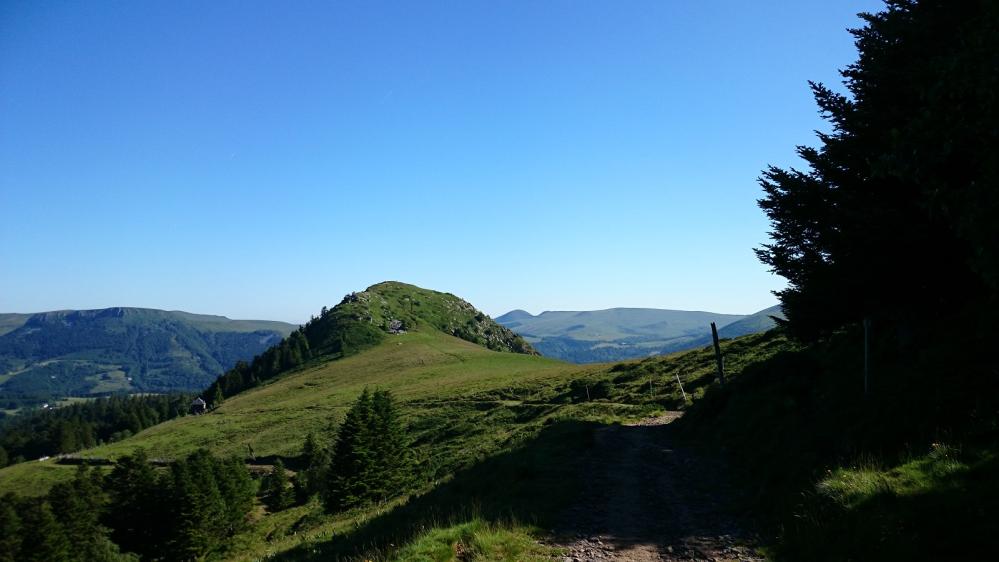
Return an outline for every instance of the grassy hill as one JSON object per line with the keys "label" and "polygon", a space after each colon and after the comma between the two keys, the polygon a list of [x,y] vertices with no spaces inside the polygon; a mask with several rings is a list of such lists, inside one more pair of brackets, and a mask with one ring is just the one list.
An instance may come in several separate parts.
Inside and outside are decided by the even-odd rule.
{"label": "grassy hill", "polygon": [[0,326],[5,332],[0,335],[0,405],[13,406],[51,401],[67,396],[82,396],[121,392],[154,392],[201,389],[237,361],[249,359],[271,346],[295,328],[290,324],[269,321],[231,320],[225,317],[193,314],[185,312],[134,308],[110,308],[100,310],[58,311],[27,315],[7,314],[0,316]]}
{"label": "grassy hill", "polygon": [[732,338],[755,333],[760,333],[774,328],[776,324],[772,317],[784,318],[780,305],[775,305],[770,307],[719,328],[719,337],[724,338]]}
{"label": "grassy hill", "polygon": [[[351,401],[366,387],[390,389],[398,398],[417,459],[420,490],[416,495],[380,506],[327,516],[315,502],[269,515],[260,510],[252,530],[238,537],[226,558],[251,560],[273,553],[294,560],[373,551],[379,558],[397,546],[471,528],[505,537],[529,550],[536,547],[531,538],[569,498],[584,488],[572,461],[597,425],[642,417],[668,409],[686,408],[675,378],[680,377],[691,400],[702,397],[714,378],[714,359],[708,348],[618,364],[576,365],[534,355],[513,336],[455,296],[389,282],[352,295],[313,322],[314,350],[326,343],[326,353],[252,389],[229,398],[209,414],[178,418],[148,429],[128,439],[82,452],[87,456],[114,459],[143,447],[155,458],[177,458],[200,447],[265,465],[280,457],[294,470],[306,434],[313,431],[328,441]],[[0,470],[0,492],[41,494],[54,482],[72,477],[74,468],[49,461],[24,463]],[[724,342],[729,372],[735,379],[746,365],[786,348],[788,344],[775,335],[757,335]],[[439,533],[420,539],[420,532]]]}
{"label": "grassy hill", "polygon": [[543,355],[577,363],[605,362],[644,357],[698,347],[710,343],[710,325],[713,321],[720,328],[720,337],[732,337],[765,331],[773,327],[775,323],[766,315],[774,313],[775,307],[747,316],[705,312],[634,308],[617,308],[594,311],[547,311],[535,316],[523,310],[515,310],[498,317],[496,321],[521,335]]}

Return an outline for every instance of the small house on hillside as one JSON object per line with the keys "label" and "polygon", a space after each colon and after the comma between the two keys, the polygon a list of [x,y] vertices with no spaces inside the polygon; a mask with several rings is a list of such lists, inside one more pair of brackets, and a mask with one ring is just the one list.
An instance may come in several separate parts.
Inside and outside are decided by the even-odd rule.
{"label": "small house on hillside", "polygon": [[205,413],[207,409],[207,404],[201,397],[197,397],[191,404],[190,409],[190,413],[196,415]]}

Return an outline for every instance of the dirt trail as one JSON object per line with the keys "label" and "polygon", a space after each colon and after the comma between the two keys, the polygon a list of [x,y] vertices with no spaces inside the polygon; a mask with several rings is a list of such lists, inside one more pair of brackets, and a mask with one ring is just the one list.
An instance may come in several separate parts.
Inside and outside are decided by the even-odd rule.
{"label": "dirt trail", "polygon": [[722,484],[721,468],[692,451],[673,443],[666,424],[678,417],[678,412],[631,425],[606,427],[596,431],[594,449],[583,461],[588,486],[580,500],[566,511],[551,543],[567,549],[566,561],[760,561],[765,559],[756,553],[752,536],[742,530],[734,516],[725,509],[732,492]]}

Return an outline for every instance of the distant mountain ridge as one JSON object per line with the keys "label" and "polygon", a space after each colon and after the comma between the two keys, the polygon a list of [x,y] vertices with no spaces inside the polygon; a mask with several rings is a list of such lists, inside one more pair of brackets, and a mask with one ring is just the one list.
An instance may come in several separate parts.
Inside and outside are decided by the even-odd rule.
{"label": "distant mountain ridge", "polygon": [[782,316],[778,305],[750,315],[719,314],[710,312],[641,308],[616,308],[592,311],[546,311],[537,315],[518,309],[497,317],[496,322],[518,333],[543,355],[577,363],[587,363],[622,360],[674,352],[710,344],[710,325],[713,321],[719,329],[719,337],[732,337],[765,331],[776,325],[770,315]]}
{"label": "distant mountain ridge", "polygon": [[219,316],[140,308],[115,307],[106,309],[53,311],[31,314],[0,314],[0,408],[54,400],[62,397],[96,395],[118,392],[157,392],[200,389],[239,360],[248,360],[270,347],[297,327],[291,324],[276,321],[234,320]]}

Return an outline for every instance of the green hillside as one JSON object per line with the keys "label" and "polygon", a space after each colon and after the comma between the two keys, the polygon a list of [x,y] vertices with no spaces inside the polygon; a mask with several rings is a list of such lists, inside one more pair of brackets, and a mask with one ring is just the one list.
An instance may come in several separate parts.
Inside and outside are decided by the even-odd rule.
{"label": "green hillside", "polygon": [[30,314],[8,313],[0,313],[0,336],[21,327],[32,315]]}
{"label": "green hillside", "polygon": [[772,317],[784,318],[780,305],[775,305],[745,317],[732,323],[719,328],[719,337],[726,338],[732,338],[745,335],[764,332],[775,327],[776,323]]}
{"label": "green hillside", "polygon": [[[710,342],[710,325],[713,321],[720,328],[756,317],[706,312],[635,308],[615,308],[595,311],[547,311],[535,316],[522,310],[515,310],[498,317],[496,321],[521,335],[543,355],[577,363],[607,362],[644,357],[698,347]],[[748,325],[727,337],[765,331],[773,325],[765,326],[762,321],[750,325],[758,329],[747,330]]]}
{"label": "green hillside", "polygon": [[[513,514],[527,525],[514,532],[537,548],[530,536],[582,488],[571,460],[585,444],[595,424],[642,418],[657,412],[687,407],[675,379],[679,376],[691,400],[701,397],[714,380],[714,357],[708,348],[614,365],[575,365],[537,356],[458,297],[391,282],[349,296],[304,329],[328,344],[326,353],[228,399],[206,415],[181,417],[150,428],[130,438],[81,452],[87,457],[115,460],[142,448],[153,458],[175,459],[205,446],[216,454],[241,456],[254,464],[269,464],[279,457],[295,470],[306,435],[312,431],[328,440],[350,404],[365,387],[391,390],[399,402],[417,461],[418,494],[410,499],[412,509],[398,502],[326,516],[315,501],[268,515],[261,512],[251,530],[239,536],[225,558],[248,560],[283,551],[292,559],[309,558],[312,549],[334,554],[365,551],[374,539],[383,548],[411,540],[415,524],[447,527],[452,522],[468,521],[476,529],[475,517],[487,517],[488,528]],[[42,494],[55,482],[71,479],[75,468],[49,460],[23,463],[0,470],[0,493]],[[779,336],[757,335],[724,343],[729,373],[735,378],[747,364],[788,347]],[[362,349],[341,343],[366,341]],[[391,321],[403,320],[404,331]],[[488,481],[477,482],[484,470]]]}
{"label": "green hillside", "polygon": [[99,310],[61,311],[24,315],[4,315],[0,320],[7,331],[0,335],[0,405],[11,407],[48,402],[67,396],[83,396],[122,392],[157,392],[201,389],[237,361],[249,359],[268,348],[294,329],[290,324],[268,321],[233,320],[224,317],[137,308],[111,308]]}

